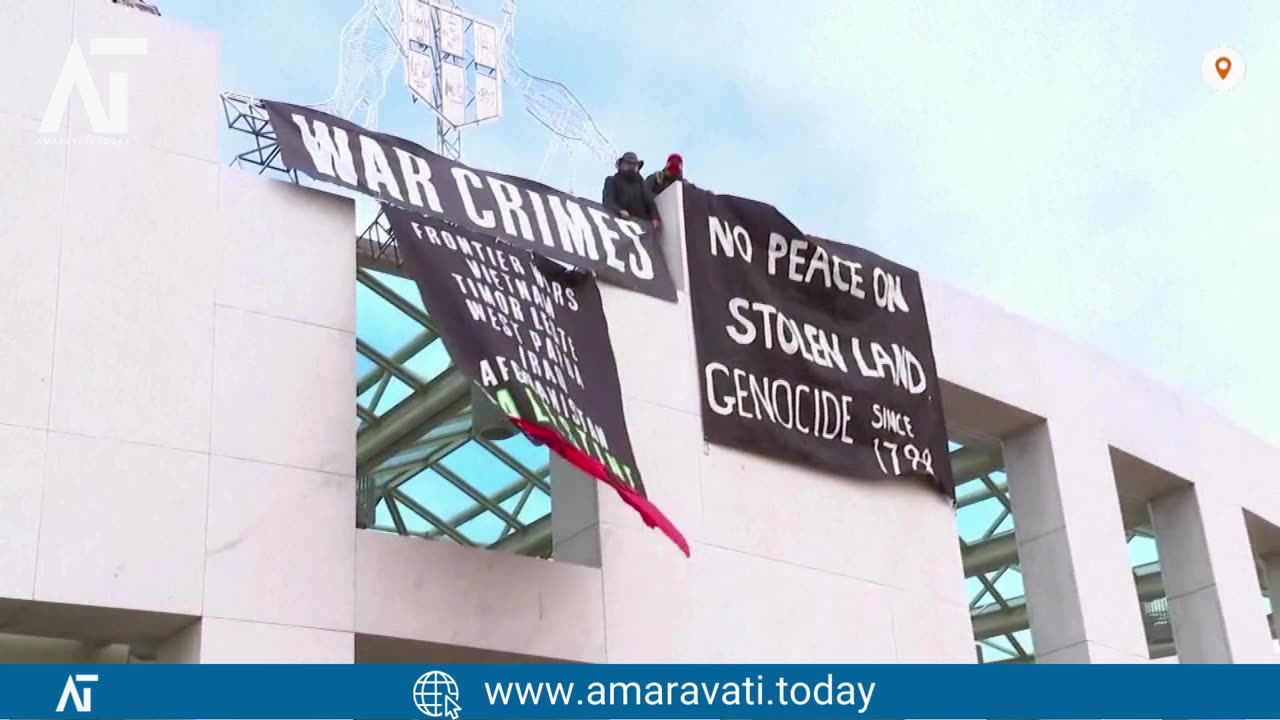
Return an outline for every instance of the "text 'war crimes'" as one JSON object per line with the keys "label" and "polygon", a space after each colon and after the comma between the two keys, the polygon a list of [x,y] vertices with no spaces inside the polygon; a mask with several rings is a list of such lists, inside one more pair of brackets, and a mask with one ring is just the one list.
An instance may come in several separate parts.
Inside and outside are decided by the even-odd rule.
{"label": "text 'war crimes'", "polygon": [[[643,280],[655,278],[655,263],[641,239],[645,229],[636,221],[615,217],[600,209],[581,204],[549,192],[542,193],[495,176],[453,164],[445,181],[450,197],[455,194],[468,221],[476,227],[608,265],[612,269]],[[426,210],[435,215],[449,216],[441,199],[443,188],[437,188],[431,162],[401,147],[389,146],[394,163],[378,139],[358,132],[353,144],[360,152],[354,152],[352,138],[345,130],[294,113],[291,118],[301,132],[301,139],[318,172],[347,184],[418,210]]]}

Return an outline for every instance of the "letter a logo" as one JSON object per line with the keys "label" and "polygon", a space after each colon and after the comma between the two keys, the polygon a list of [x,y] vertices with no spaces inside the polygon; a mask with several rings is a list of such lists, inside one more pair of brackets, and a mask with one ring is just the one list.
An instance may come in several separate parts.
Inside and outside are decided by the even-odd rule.
{"label": "letter a logo", "polygon": [[[124,134],[128,127],[128,75],[123,72],[108,73],[108,91],[106,105],[98,91],[78,41],[73,40],[38,131],[42,134],[52,134],[57,132],[61,120],[65,118],[73,89],[77,90],[85,109],[91,130],[99,134]],[[89,56],[141,56],[147,54],[147,39],[134,39],[105,38],[89,41]]]}
{"label": "letter a logo", "polygon": [[61,713],[65,711],[68,699],[73,702],[76,712],[83,713],[92,711],[91,688],[84,688],[83,695],[79,692],[76,683],[92,683],[98,681],[98,674],[79,674],[68,677],[55,712]]}

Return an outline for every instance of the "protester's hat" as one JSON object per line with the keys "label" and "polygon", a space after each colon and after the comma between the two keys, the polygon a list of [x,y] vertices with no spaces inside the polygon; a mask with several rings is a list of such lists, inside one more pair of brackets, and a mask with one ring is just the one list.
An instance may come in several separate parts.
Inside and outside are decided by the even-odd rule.
{"label": "protester's hat", "polygon": [[625,162],[635,162],[638,170],[643,168],[644,165],[644,161],[640,160],[635,152],[627,151],[615,162],[615,167],[620,167]]}

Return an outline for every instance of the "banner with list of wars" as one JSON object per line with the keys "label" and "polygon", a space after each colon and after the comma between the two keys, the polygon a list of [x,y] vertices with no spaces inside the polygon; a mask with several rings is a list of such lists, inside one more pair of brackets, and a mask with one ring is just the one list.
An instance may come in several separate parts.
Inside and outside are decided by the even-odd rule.
{"label": "banner with list of wars", "polygon": [[649,500],[629,437],[616,364],[599,288],[593,276],[488,236],[465,232],[444,222],[384,205],[383,209],[400,244],[407,272],[417,285],[423,301],[454,362],[491,396],[499,407],[530,438],[543,443],[581,469],[610,486],[652,526],[660,528],[688,555],[687,541]]}

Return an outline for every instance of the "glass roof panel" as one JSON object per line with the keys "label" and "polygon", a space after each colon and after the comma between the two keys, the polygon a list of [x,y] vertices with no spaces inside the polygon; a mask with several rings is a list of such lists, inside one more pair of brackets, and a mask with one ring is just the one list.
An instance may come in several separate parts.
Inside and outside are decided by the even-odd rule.
{"label": "glass roof panel", "polygon": [[997,498],[992,497],[977,503],[958,508],[956,512],[957,528],[961,538],[964,542],[972,544],[980,540],[1003,511],[1004,507]]}
{"label": "glass roof panel", "polygon": [[[412,394],[413,390],[398,378],[390,377],[384,389],[381,383],[376,384],[359,396],[358,401],[362,407],[364,407],[375,415],[381,416]],[[370,406],[376,397],[378,405]]]}
{"label": "glass roof panel", "polygon": [[472,440],[454,451],[443,464],[450,470],[466,478],[471,485],[486,495],[490,495],[518,479],[519,473],[496,457],[481,445],[478,441]]}
{"label": "glass roof panel", "polygon": [[[360,472],[372,477],[381,496],[375,510],[373,529],[414,534],[455,542],[462,536],[469,544],[489,545],[506,535],[509,523],[530,524],[550,514],[550,498],[542,491],[525,492],[526,477],[540,474],[547,467],[548,451],[519,436],[494,443],[517,467],[512,467],[472,438],[469,410],[451,387],[445,396],[433,394],[444,391],[429,384],[453,365],[443,342],[434,333],[414,283],[407,279],[362,267],[357,286],[357,333],[360,343],[356,366],[359,388],[357,428],[361,446],[373,445],[372,457],[383,458],[376,466],[360,467]],[[397,406],[405,408],[398,418],[423,418],[426,424],[408,429],[375,422]],[[446,528],[440,530],[422,515],[431,516]],[[414,475],[401,483],[406,474]]]}
{"label": "glass roof panel", "polygon": [[1013,633],[1014,637],[1023,648],[1029,653],[1034,652],[1034,643],[1029,629],[1025,629]]}
{"label": "glass roof panel", "polygon": [[1128,548],[1132,566],[1137,567],[1159,561],[1154,538],[1139,535],[1135,535],[1128,543]]}
{"label": "glass roof panel", "polygon": [[487,512],[478,516],[474,519],[459,526],[458,530],[476,545],[487,546],[497,541],[508,526],[499,518],[491,513]]}
{"label": "glass roof panel", "polygon": [[[529,495],[517,519],[522,523],[528,525],[551,513],[551,500],[549,496],[540,490],[535,488]],[[502,505],[510,512],[515,512],[516,498]]]}
{"label": "glass roof panel", "polygon": [[421,300],[420,294],[415,283],[409,279],[377,271],[369,271],[374,278],[384,284],[419,310],[425,312],[425,308]]}
{"label": "glass roof panel", "polygon": [[995,662],[1016,657],[1017,653],[1012,648],[1011,644],[1006,637],[994,637],[982,642],[984,662]]}
{"label": "glass roof panel", "polygon": [[1009,512],[1004,518],[1004,519],[995,529],[994,535],[998,535],[1014,531],[1014,521],[1012,512]]}
{"label": "glass roof panel", "polygon": [[524,466],[533,469],[539,469],[547,464],[550,455],[546,448],[532,443],[522,435],[516,435],[511,438],[495,441],[493,444]]}
{"label": "glass roof panel", "polygon": [[432,469],[425,469],[399,487],[398,491],[409,497],[442,519],[448,519],[476,505],[474,500]]}
{"label": "glass roof panel", "polygon": [[[408,534],[422,535],[435,528],[426,520],[401,504],[397,503],[395,505],[398,510],[402,521]],[[389,532],[397,532],[392,511],[388,501],[384,500],[379,502],[376,508],[376,512],[374,529],[383,530]]]}
{"label": "glass roof panel", "polygon": [[965,579],[966,588],[968,596],[971,599],[978,596],[984,589],[981,580],[976,576],[972,576]]}
{"label": "glass roof panel", "polygon": [[1015,568],[1011,568],[1010,570],[1002,574],[998,581],[995,581],[993,584],[997,591],[1007,600],[1012,600],[1017,598],[1021,598],[1024,594],[1023,580],[1019,569]]}
{"label": "glass roof panel", "polygon": [[403,366],[421,379],[424,383],[433,380],[448,368],[453,363],[442,341],[437,341],[431,343],[404,362]]}
{"label": "glass roof panel", "polygon": [[376,365],[374,362],[362,354],[357,351],[355,367],[357,378],[361,378],[374,369]]}
{"label": "glass roof panel", "polygon": [[358,338],[383,355],[390,356],[403,345],[418,334],[424,329],[421,324],[398,309],[363,283],[358,283],[356,293]]}

